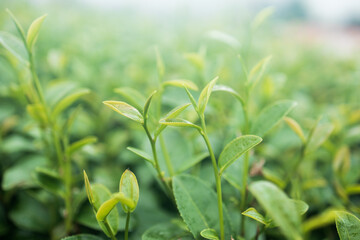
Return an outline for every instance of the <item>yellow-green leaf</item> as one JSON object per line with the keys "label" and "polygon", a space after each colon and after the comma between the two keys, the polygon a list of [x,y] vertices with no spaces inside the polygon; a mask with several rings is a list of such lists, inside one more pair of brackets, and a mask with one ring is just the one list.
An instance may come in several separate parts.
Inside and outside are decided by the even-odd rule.
{"label": "yellow-green leaf", "polygon": [[80,89],[69,95],[64,98],[57,103],[54,108],[51,115],[52,119],[56,119],[60,113],[70,106],[72,104],[81,97],[85,95],[90,93],[90,90],[88,89]]}
{"label": "yellow-green leaf", "polygon": [[139,199],[139,188],[137,180],[135,175],[132,171],[128,170],[125,170],[121,177],[119,187],[119,192],[123,194],[127,198],[133,201],[134,205],[124,204],[124,202],[122,202],[122,206],[125,212],[133,212],[135,209]]}
{"label": "yellow-green leaf", "polygon": [[143,124],[144,120],[142,115],[141,114],[137,109],[130,105],[124,102],[120,101],[104,101],[103,103],[115,111],[126,117],[139,123]]}
{"label": "yellow-green leaf", "polygon": [[96,219],[99,221],[104,221],[105,219],[108,215],[113,209],[119,201],[119,199],[118,198],[113,196],[113,197],[103,203],[100,207],[96,214]]}
{"label": "yellow-green leaf", "polygon": [[85,170],[83,170],[84,178],[85,187],[88,199],[91,205],[94,205],[95,202],[91,187],[91,185],[89,181],[88,177]]}
{"label": "yellow-green leaf", "polygon": [[209,229],[205,229],[200,232],[200,234],[203,238],[211,240],[219,240],[218,234],[216,233],[215,229],[207,228]]}
{"label": "yellow-green leaf", "polygon": [[208,102],[213,88],[218,78],[219,77],[215,77],[213,80],[208,83],[202,91],[199,97],[198,102],[198,110],[200,114],[204,114],[206,106]]}
{"label": "yellow-green leaf", "polygon": [[265,225],[266,225],[270,224],[267,222],[265,217],[259,213],[256,209],[251,207],[252,208],[249,208],[243,212],[242,211],[242,215],[244,215],[253,219]]}
{"label": "yellow-green leaf", "polygon": [[30,26],[27,33],[27,40],[26,38],[27,44],[29,51],[31,51],[37,39],[39,32],[41,26],[43,22],[47,15],[48,14],[46,14],[34,20],[32,24]]}
{"label": "yellow-green leaf", "polygon": [[97,137],[91,136],[90,136],[82,139],[71,144],[68,149],[68,154],[72,154],[76,151],[80,149],[86,145],[94,143],[97,141]]}
{"label": "yellow-green leaf", "polygon": [[267,7],[260,11],[255,17],[253,21],[251,26],[253,31],[257,30],[262,23],[270,16],[272,15],[275,9],[274,8],[274,7],[269,6],[271,7]]}
{"label": "yellow-green leaf", "polygon": [[297,135],[301,140],[304,144],[306,142],[306,138],[305,137],[302,129],[300,125],[293,119],[289,117],[284,117],[284,120],[287,124]]}
{"label": "yellow-green leaf", "polygon": [[197,85],[193,82],[189,80],[183,79],[178,79],[174,80],[171,80],[163,82],[163,85],[166,86],[185,87],[184,86],[189,89],[197,91],[198,89]]}
{"label": "yellow-green leaf", "polygon": [[194,124],[189,121],[183,119],[177,118],[173,119],[163,119],[158,122],[161,124],[170,126],[179,127],[188,127],[195,128],[199,130],[201,130],[202,129],[198,126]]}
{"label": "yellow-green leaf", "polygon": [[[160,119],[159,122],[166,121],[167,119],[171,119],[175,118],[182,112],[190,105],[189,103],[177,107],[173,109],[168,113],[166,114],[164,118]],[[160,124],[160,125],[156,131],[155,135],[157,136],[165,129],[167,125],[165,124]]]}
{"label": "yellow-green leaf", "polygon": [[338,149],[335,155],[333,162],[333,170],[339,175],[344,175],[349,171],[350,167],[350,151],[348,147],[346,146],[342,146],[342,147]]}

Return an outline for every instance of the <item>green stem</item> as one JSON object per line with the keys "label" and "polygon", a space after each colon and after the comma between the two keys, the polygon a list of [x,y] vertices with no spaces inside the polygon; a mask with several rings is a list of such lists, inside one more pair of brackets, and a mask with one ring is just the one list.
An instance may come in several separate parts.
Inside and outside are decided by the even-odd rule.
{"label": "green stem", "polygon": [[127,214],[126,223],[125,230],[125,234],[124,239],[127,240],[128,240],[128,236],[129,226],[131,213],[129,211]]}
{"label": "green stem", "polygon": [[148,137],[149,141],[150,142],[154,160],[155,164],[155,166],[154,166],[157,172],[159,180],[163,185],[165,189],[165,190],[170,198],[173,199],[172,189],[166,181],[161,171],[158,160],[156,149],[156,139],[152,138],[147,126],[146,120],[145,119],[143,126],[144,129]]}
{"label": "green stem", "polygon": [[223,215],[222,198],[221,181],[221,177],[219,173],[215,156],[208,137],[207,134],[205,121],[204,116],[201,116],[202,134],[204,140],[207,146],[209,152],[213,167],[214,171],[214,174],[216,182],[217,198],[219,215],[220,233],[220,239],[223,240],[225,239],[224,224]]}
{"label": "green stem", "polygon": [[170,177],[174,176],[175,174],[174,168],[173,168],[169,154],[166,148],[165,142],[162,134],[161,133],[159,137],[160,139],[160,144],[165,161],[166,165],[170,175]]}
{"label": "green stem", "polygon": [[110,234],[110,238],[113,240],[117,240],[108,222],[106,218],[103,222],[107,230]]}

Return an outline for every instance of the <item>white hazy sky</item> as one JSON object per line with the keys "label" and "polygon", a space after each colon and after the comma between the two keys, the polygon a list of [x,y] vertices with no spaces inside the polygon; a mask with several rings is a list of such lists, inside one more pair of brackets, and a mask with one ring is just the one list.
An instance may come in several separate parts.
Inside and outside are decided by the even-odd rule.
{"label": "white hazy sky", "polygon": [[[221,11],[221,8],[225,7],[231,4],[235,4],[238,6],[250,6],[254,5],[258,6],[262,4],[267,5],[271,4],[278,5],[284,4],[290,2],[287,0],[270,0],[266,1],[262,0],[241,0],[243,1],[235,0],[82,0],[82,1],[104,7],[125,6],[129,5],[145,11],[153,11],[156,13],[159,11],[174,11],[178,8],[184,6],[193,11],[200,11],[205,8],[208,12],[213,10],[216,11]],[[344,20],[348,15],[356,16],[356,15],[360,16],[360,0],[301,0],[305,6],[310,17],[318,21],[331,22],[338,22]]]}

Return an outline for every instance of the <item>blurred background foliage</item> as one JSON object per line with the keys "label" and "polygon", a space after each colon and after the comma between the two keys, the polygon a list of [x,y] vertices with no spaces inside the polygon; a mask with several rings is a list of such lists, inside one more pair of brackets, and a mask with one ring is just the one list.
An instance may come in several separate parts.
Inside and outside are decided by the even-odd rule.
{"label": "blurred background foliage", "polygon": [[[52,106],[61,98],[77,88],[88,88],[92,91],[61,116],[64,121],[73,109],[81,106],[70,133],[71,142],[87,136],[97,136],[97,142],[83,148],[73,155],[74,196],[74,222],[73,233],[85,232],[98,234],[99,229],[85,196],[82,180],[82,169],[86,169],[92,183],[103,183],[112,191],[116,190],[121,173],[128,167],[138,176],[140,188],[140,199],[132,225],[131,239],[140,239],[143,232],[151,226],[178,217],[175,207],[170,204],[156,182],[152,172],[144,162],[125,148],[129,146],[148,147],[140,128],[103,106],[102,101],[127,99],[113,89],[127,87],[136,89],[146,97],[159,87],[157,72],[155,46],[159,50],[165,65],[165,80],[190,79],[201,88],[215,76],[219,76],[219,83],[228,85],[240,92],[245,79],[239,53],[244,60],[243,64],[249,69],[266,56],[272,56],[262,81],[254,91],[250,114],[254,116],[271,101],[289,98],[299,103],[290,116],[299,122],[307,134],[320,116],[335,127],[329,138],[320,149],[308,155],[299,168],[303,190],[301,198],[310,205],[307,220],[331,209],[346,208],[359,215],[360,145],[360,35],[359,14],[348,14],[346,18],[327,24],[313,17],[302,1],[272,1],[276,6],[272,15],[257,27],[253,17],[266,5],[263,0],[241,5],[233,1],[196,4],[173,5],[157,1],[154,5],[144,1],[122,4],[76,1],[49,1],[1,0],[0,5],[0,30],[16,34],[15,27],[4,8],[9,8],[26,28],[38,16],[48,13],[38,39],[35,55],[37,71],[45,92],[46,101]],[[0,48],[0,169],[1,173],[0,208],[0,238],[7,239],[56,239],[64,235],[63,217],[64,205],[55,196],[41,188],[35,174],[39,165],[56,169],[56,161],[48,158],[47,151],[54,151],[43,143],[40,129],[26,111],[26,102],[22,93],[20,81],[28,79],[28,73],[15,61],[5,49]],[[253,162],[265,161],[263,173],[252,176],[250,180],[261,178],[283,179],[296,156],[301,142],[286,124],[282,123],[268,135],[257,149]],[[213,95],[207,112],[211,139],[217,154],[230,139],[240,134],[239,127],[243,122],[239,104],[230,97],[219,93]],[[184,158],[200,152],[205,147],[192,131],[168,128],[164,134],[171,157],[179,166]],[[323,214],[315,224],[308,222],[309,239],[337,239],[333,218]],[[167,87],[163,96],[163,112],[188,101],[183,89]],[[348,149],[350,166],[340,180],[334,176],[333,161],[344,148]],[[213,179],[209,161],[204,160],[201,167],[190,170],[212,184]],[[238,198],[228,183],[224,188],[224,197],[229,203]],[[123,216],[119,225],[124,226]]]}

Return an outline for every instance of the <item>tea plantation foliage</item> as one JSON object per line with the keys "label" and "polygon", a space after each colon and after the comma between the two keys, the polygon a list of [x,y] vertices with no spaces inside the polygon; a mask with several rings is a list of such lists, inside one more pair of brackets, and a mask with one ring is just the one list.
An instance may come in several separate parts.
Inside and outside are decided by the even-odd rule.
{"label": "tea plantation foliage", "polygon": [[360,72],[360,54],[339,55],[336,50],[328,51],[322,45],[306,44],[281,28],[271,15],[274,9],[267,8],[257,13],[248,13],[241,17],[231,12],[219,18],[187,15],[152,17],[122,10],[118,13],[110,9],[100,11],[86,6],[42,5],[41,11],[25,2],[5,1],[0,4],[0,171],[0,239],[66,239],[70,240],[129,239],[157,240],[182,239],[360,239]]}

